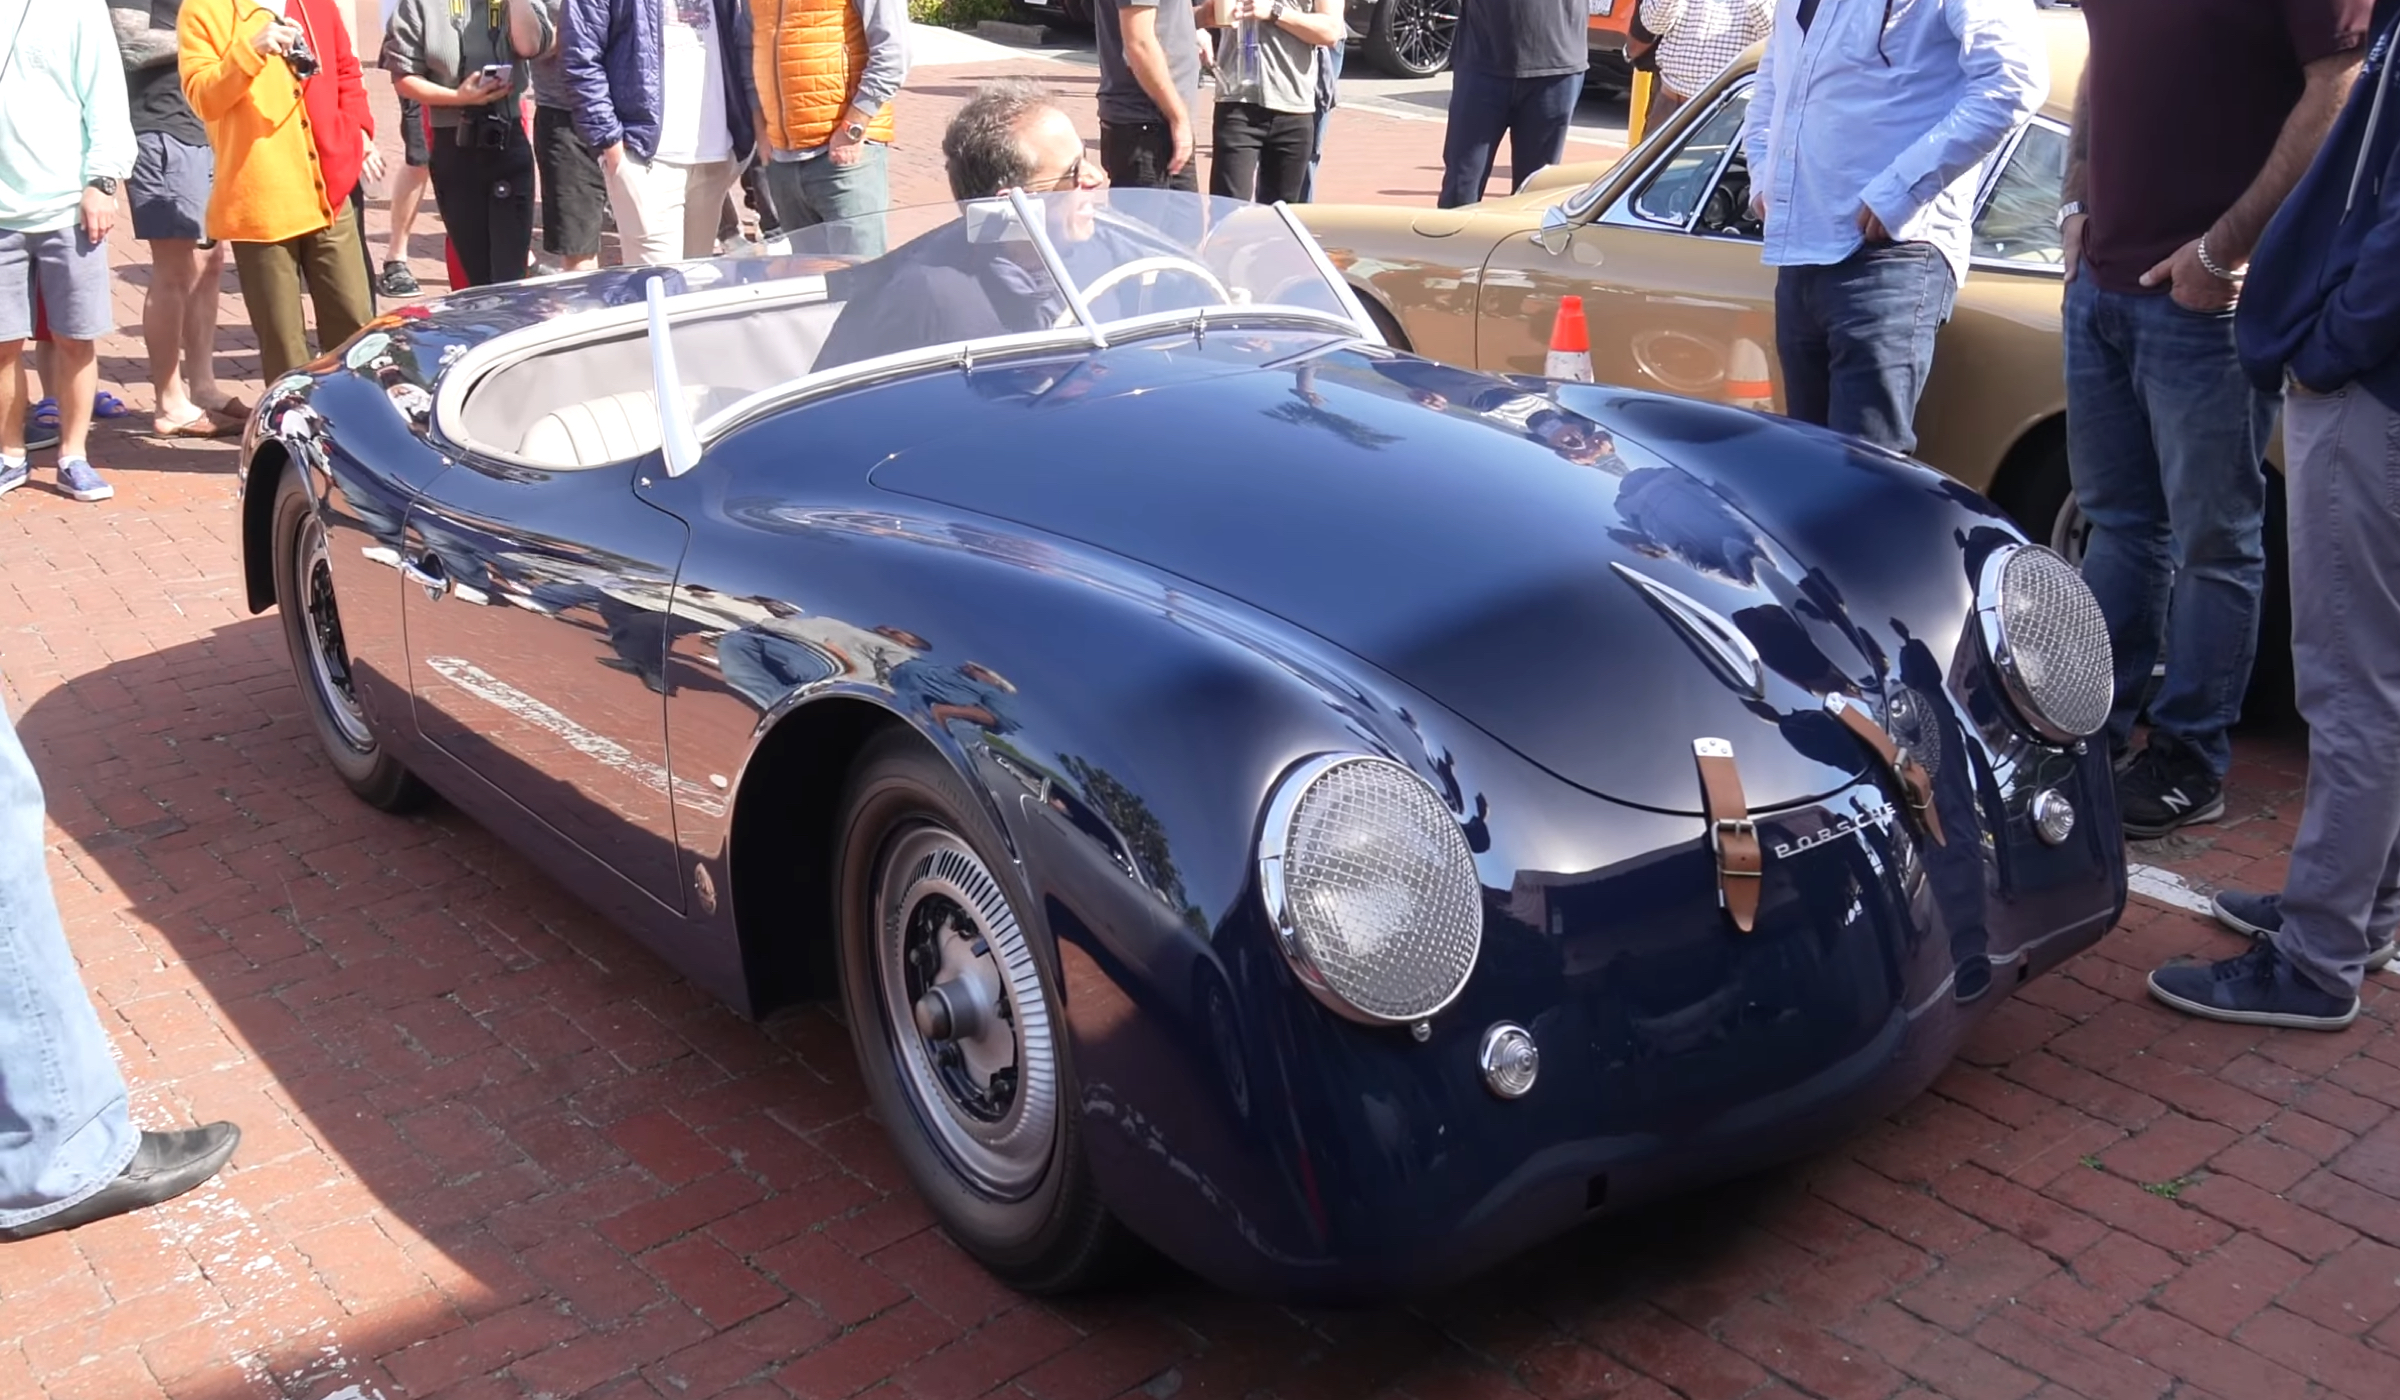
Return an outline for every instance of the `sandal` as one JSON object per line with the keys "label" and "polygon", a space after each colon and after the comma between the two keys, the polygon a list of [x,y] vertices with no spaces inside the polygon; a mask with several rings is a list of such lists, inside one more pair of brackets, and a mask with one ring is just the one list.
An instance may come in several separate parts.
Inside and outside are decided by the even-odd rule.
{"label": "sandal", "polygon": [[231,436],[242,431],[243,423],[229,420],[203,407],[190,418],[171,427],[159,428],[154,422],[152,436],[164,438],[193,438],[210,439]]}
{"label": "sandal", "polygon": [[115,419],[126,415],[131,410],[118,398],[109,391],[101,390],[96,393],[93,410],[95,419]]}
{"label": "sandal", "polygon": [[61,428],[60,411],[55,397],[45,397],[35,402],[28,415],[29,421],[38,428],[54,432]]}

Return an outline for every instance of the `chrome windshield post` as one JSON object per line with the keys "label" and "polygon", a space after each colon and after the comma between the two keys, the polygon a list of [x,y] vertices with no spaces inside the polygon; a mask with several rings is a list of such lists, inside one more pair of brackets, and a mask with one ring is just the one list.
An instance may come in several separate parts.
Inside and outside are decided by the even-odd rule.
{"label": "chrome windshield post", "polygon": [[696,465],[700,455],[699,439],[680,382],[666,315],[665,274],[649,277],[644,288],[654,396],[660,417],[662,450],[669,477],[679,477]]}
{"label": "chrome windshield post", "polygon": [[1021,188],[1013,187],[1006,191],[1006,196],[1047,270],[1059,287],[1076,320],[1085,329],[1094,348],[1105,348],[1108,342],[1074,280],[1068,272],[1058,251],[1047,235],[1045,224],[1038,211]]}

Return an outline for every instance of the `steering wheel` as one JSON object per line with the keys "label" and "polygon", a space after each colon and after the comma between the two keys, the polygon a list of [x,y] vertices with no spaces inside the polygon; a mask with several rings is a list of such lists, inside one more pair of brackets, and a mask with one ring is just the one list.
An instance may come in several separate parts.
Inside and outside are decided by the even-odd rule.
{"label": "steering wheel", "polygon": [[[1213,272],[1204,265],[1186,257],[1165,255],[1136,258],[1109,268],[1080,290],[1087,304],[1119,284],[1141,274],[1180,273],[1200,280],[1216,295],[1220,303],[1233,302],[1232,294]],[[1056,329],[1075,324],[1075,312],[1071,306],[1061,312],[1054,322]]]}

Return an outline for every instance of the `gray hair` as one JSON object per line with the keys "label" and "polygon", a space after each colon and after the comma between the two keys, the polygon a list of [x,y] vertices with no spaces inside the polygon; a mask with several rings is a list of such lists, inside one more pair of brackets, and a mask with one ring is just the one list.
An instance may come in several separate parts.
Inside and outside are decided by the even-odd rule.
{"label": "gray hair", "polygon": [[983,84],[950,121],[942,140],[947,173],[954,199],[965,200],[989,197],[1022,184],[1034,171],[1019,132],[1031,117],[1058,104],[1041,83],[1025,77],[1007,77]]}

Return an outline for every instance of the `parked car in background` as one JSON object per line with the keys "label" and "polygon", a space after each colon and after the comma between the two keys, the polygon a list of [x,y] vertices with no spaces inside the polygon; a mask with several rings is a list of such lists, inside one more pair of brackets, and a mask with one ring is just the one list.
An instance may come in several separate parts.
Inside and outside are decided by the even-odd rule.
{"label": "parked car in background", "polygon": [[[1013,1285],[1042,1291],[1092,1284],[1135,1238],[1231,1288],[1295,1299],[1367,1299],[1434,1288],[1592,1218],[1814,1150],[1915,1096],[2019,985],[2101,938],[2125,906],[2126,873],[2105,746],[2109,644],[2081,578],[1954,481],[1826,432],[1663,394],[1462,370],[1389,347],[1288,209],[1125,189],[892,211],[893,262],[860,262],[838,223],[744,257],[485,288],[397,311],[265,393],[243,448],[242,567],[252,610],[278,609],[305,711],[332,766],[365,801],[394,808],[438,790],[708,990],[755,1014],[804,997],[838,998],[876,1121],[947,1236]],[[1011,332],[893,344],[887,278],[930,253],[995,275],[908,325],[994,327],[991,285],[1027,313]]]}
{"label": "parked car in background", "polygon": [[[1449,67],[1461,0],[1356,0],[1344,8],[1351,30],[1361,42],[1366,59],[1383,73],[1397,77],[1427,77]],[[1587,0],[1590,14],[1588,29],[1593,62],[1586,88],[1621,92],[1629,88],[1632,70],[1627,57],[1628,33],[1637,0]]]}

